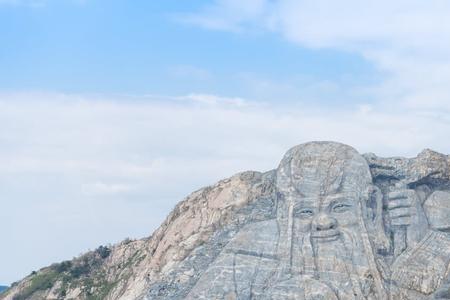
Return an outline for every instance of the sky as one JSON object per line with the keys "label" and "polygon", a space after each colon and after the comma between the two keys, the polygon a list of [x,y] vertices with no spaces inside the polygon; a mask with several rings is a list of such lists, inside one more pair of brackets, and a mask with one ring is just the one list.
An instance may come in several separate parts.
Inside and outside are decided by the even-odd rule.
{"label": "sky", "polygon": [[122,1],[116,0],[0,0],[0,284],[9,284],[46,265],[71,258],[102,244],[116,243],[125,238],[147,237],[158,227],[174,206],[192,191],[244,170],[266,171],[276,167],[285,151],[296,144],[313,140],[333,140],[350,144],[362,153],[373,152],[381,156],[414,156],[427,147],[448,155],[450,148],[450,2],[434,0],[363,1],[287,0],[189,0]]}

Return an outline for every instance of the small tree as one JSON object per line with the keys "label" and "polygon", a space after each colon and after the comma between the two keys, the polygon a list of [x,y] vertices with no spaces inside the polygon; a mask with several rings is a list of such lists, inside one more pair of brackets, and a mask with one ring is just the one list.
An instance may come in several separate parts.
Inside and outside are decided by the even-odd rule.
{"label": "small tree", "polygon": [[98,247],[95,251],[96,255],[97,254],[103,259],[107,258],[110,254],[111,253],[111,249],[109,247],[105,246],[101,245],[103,246]]}

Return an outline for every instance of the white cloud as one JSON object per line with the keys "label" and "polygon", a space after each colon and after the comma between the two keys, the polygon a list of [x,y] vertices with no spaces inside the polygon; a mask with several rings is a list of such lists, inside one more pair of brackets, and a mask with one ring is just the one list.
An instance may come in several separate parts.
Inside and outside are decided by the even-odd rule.
{"label": "white cloud", "polygon": [[264,171],[276,167],[284,152],[293,145],[310,140],[337,140],[353,145],[362,152],[370,151],[383,155],[414,155],[427,146],[446,153],[450,147],[450,140],[446,137],[450,131],[450,120],[435,111],[424,114],[422,109],[404,106],[394,109],[372,104],[332,110],[312,106],[269,104],[254,105],[252,101],[242,99],[200,94],[169,98],[142,97],[124,98],[97,96],[32,93],[0,94],[0,184],[2,244],[10,247],[0,247],[0,282],[9,283],[46,264],[65,259],[102,243],[115,242],[128,236],[135,237],[148,236],[160,223],[176,203],[192,191],[240,171],[249,170]]}
{"label": "white cloud", "polygon": [[245,1],[233,0],[219,0],[212,5],[205,6],[201,13],[197,13],[178,15],[177,18],[180,21],[201,26],[211,29],[224,30],[238,32],[242,31],[244,27],[252,24],[256,21],[261,21],[261,19],[266,19],[267,4],[268,4],[266,0],[249,0]]}
{"label": "white cloud", "polygon": [[191,79],[200,80],[202,81],[209,80],[213,77],[211,73],[209,71],[199,67],[190,65],[178,65],[170,68],[169,69],[169,74],[174,77],[176,78],[185,79]]}
{"label": "white cloud", "polygon": [[195,103],[206,104],[204,105],[215,106],[220,105],[241,107],[251,105],[257,105],[256,102],[253,103],[245,99],[238,97],[224,97],[210,94],[192,93],[186,96],[178,97],[179,99],[191,101]]}
{"label": "white cloud", "polygon": [[368,1],[347,0],[341,1],[317,0],[269,0],[251,1],[243,8],[233,0],[219,0],[199,11],[188,16],[183,20],[206,28],[244,32],[255,29],[264,30],[280,34],[292,42],[304,47],[315,48],[327,48],[350,52],[363,57],[369,61],[385,75],[382,83],[376,86],[372,86],[372,90],[379,102],[396,102],[409,107],[450,111],[450,12],[450,2],[443,0],[420,1],[414,0],[386,1],[388,0]]}

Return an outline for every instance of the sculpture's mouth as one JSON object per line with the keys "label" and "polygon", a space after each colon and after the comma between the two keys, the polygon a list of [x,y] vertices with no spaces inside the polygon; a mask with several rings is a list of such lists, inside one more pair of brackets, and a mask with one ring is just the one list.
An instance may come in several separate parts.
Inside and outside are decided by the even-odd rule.
{"label": "sculpture's mouth", "polygon": [[318,240],[322,242],[335,241],[340,236],[340,232],[336,229],[327,229],[329,230],[320,231],[320,230],[312,232],[311,234],[311,238]]}

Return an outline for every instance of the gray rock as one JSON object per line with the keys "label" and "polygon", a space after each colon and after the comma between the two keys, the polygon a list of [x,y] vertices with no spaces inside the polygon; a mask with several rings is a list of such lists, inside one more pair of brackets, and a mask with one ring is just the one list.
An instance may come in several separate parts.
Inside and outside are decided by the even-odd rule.
{"label": "gray rock", "polygon": [[426,200],[423,206],[427,217],[430,228],[436,230],[446,232],[450,232],[450,192],[442,191],[434,191]]}

